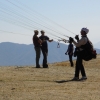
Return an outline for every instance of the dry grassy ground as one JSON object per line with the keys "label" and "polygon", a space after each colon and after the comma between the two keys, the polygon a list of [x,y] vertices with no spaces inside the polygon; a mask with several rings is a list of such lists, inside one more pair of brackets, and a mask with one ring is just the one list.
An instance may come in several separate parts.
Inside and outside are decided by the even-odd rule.
{"label": "dry grassy ground", "polygon": [[[88,79],[85,81],[68,81],[73,78],[74,74],[74,67],[70,67],[69,64],[69,62],[65,62],[50,64],[48,69],[44,69],[42,68],[38,69],[34,68],[34,66],[16,67],[0,67],[0,100],[100,100],[100,55],[98,55],[98,59],[89,61],[90,62],[84,62],[84,64]],[[80,76],[81,78],[81,75]]]}

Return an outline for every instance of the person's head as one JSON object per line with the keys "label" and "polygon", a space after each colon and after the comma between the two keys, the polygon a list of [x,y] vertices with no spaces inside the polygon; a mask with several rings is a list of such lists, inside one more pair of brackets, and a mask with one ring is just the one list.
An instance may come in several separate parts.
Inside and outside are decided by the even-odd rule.
{"label": "person's head", "polygon": [[38,35],[39,31],[38,33],[38,30],[34,30],[34,35]]}
{"label": "person's head", "polygon": [[84,36],[88,34],[89,30],[90,29],[84,28],[82,28],[80,33],[81,33],[82,36]]}
{"label": "person's head", "polygon": [[45,33],[44,30],[39,31],[42,33],[40,34],[44,36]]}

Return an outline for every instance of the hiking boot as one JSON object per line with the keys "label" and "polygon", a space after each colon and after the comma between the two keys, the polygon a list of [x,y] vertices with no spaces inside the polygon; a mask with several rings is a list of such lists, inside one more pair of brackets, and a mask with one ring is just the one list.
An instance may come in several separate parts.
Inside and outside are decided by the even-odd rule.
{"label": "hiking boot", "polygon": [[48,68],[48,66],[43,66],[43,68]]}
{"label": "hiking boot", "polygon": [[49,68],[47,67],[42,67],[45,68]]}
{"label": "hiking boot", "polygon": [[75,77],[70,81],[78,81],[79,79],[79,77]]}
{"label": "hiking boot", "polygon": [[88,78],[85,76],[80,79],[81,80],[86,80]]}
{"label": "hiking boot", "polygon": [[48,68],[48,67],[47,63],[46,65],[43,65],[43,68]]}
{"label": "hiking boot", "polygon": [[36,66],[36,68],[40,68],[40,66]]}

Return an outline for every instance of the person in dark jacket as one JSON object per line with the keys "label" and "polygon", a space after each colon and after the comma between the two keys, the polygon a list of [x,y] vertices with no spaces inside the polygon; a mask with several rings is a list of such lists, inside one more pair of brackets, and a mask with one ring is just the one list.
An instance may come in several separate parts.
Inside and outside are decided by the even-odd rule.
{"label": "person in dark jacket", "polygon": [[70,41],[68,47],[67,52],[64,54],[68,55],[67,54],[69,55],[69,59],[71,67],[73,67],[73,60],[72,59],[74,47],[72,43],[72,41]]}
{"label": "person in dark jacket", "polygon": [[48,50],[48,46],[47,41],[52,42],[53,40],[54,39],[50,40],[48,36],[46,36],[44,31],[42,29],[41,31],[41,36],[39,37],[42,41],[41,48],[43,56],[43,68],[48,68],[47,60]]}
{"label": "person in dark jacket", "polygon": [[41,52],[41,48],[40,47],[42,42],[41,38],[40,40],[38,36],[37,36],[39,32],[37,31],[39,30],[34,30],[33,40],[32,38],[34,47],[36,54],[36,68],[40,68],[39,61]]}
{"label": "person in dark jacket", "polygon": [[80,48],[85,45],[87,42],[88,41],[87,34],[89,31],[87,28],[82,28],[80,34],[81,32],[82,39],[81,37],[80,41],[78,37],[74,38],[79,42],[74,41],[74,39],[70,37],[70,39],[78,49],[77,50],[77,57],[75,71],[75,75],[73,79],[71,79],[76,81],[79,80],[79,73],[81,72],[82,78],[80,80],[86,80],[87,78],[84,67],[82,62],[83,60],[82,55],[84,55],[84,52],[83,52],[85,48],[83,49],[84,48]]}

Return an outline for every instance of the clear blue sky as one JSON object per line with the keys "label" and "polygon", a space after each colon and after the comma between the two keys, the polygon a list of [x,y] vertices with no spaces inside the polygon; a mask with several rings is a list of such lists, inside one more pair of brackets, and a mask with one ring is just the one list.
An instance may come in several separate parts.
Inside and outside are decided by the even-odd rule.
{"label": "clear blue sky", "polygon": [[38,29],[39,31],[43,29],[49,37],[55,39],[60,39],[57,37],[61,37],[67,39],[67,38],[63,36],[65,35],[74,37],[76,33],[77,34],[81,34],[80,33],[81,28],[86,27],[89,29],[89,33],[88,36],[89,38],[93,43],[94,44],[98,42],[100,42],[100,35],[99,31],[100,23],[100,0],[0,0],[0,42],[10,42],[28,44],[32,44],[32,37],[34,33],[33,30]]}

